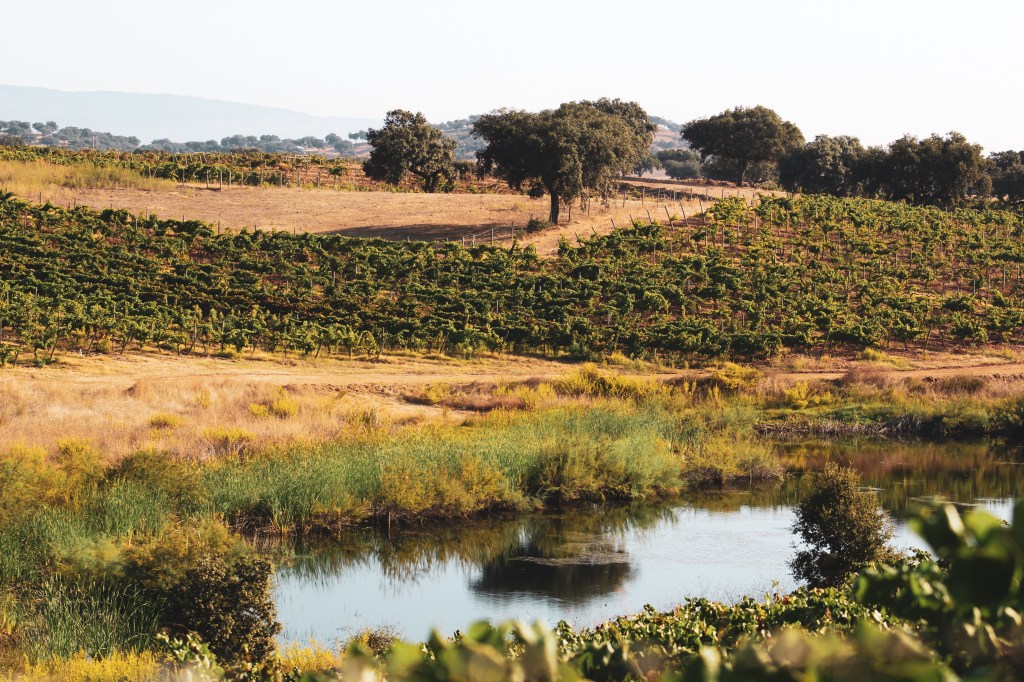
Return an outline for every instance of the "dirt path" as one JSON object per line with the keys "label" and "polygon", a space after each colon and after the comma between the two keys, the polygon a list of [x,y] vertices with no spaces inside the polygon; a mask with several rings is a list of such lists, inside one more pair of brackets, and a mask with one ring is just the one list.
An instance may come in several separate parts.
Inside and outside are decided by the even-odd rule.
{"label": "dirt path", "polygon": [[[496,356],[470,360],[454,360],[446,358],[387,357],[377,360],[259,358],[255,359],[183,358],[162,354],[91,357],[65,356],[60,365],[42,368],[10,368],[0,371],[0,385],[7,382],[60,383],[125,389],[141,381],[164,382],[225,379],[278,386],[293,385],[326,385],[349,389],[366,386],[397,387],[423,386],[434,383],[510,382],[531,379],[550,380],[576,368],[578,363],[528,357]],[[986,355],[964,354],[932,354],[928,359],[899,359],[901,366],[836,359],[828,361],[827,365],[804,368],[763,366],[763,372],[782,380],[839,380],[853,367],[866,367],[898,377],[939,378],[957,375],[1004,377],[1024,376],[1024,362]],[[695,370],[635,371],[609,368],[636,377],[666,379],[694,375]],[[708,370],[696,370],[699,375]]]}

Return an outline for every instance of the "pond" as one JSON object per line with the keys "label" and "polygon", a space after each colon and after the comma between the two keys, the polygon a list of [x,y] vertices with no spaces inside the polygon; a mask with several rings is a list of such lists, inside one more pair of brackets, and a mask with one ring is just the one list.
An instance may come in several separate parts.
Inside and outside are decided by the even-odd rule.
{"label": "pond", "polygon": [[646,603],[665,610],[693,595],[725,600],[795,588],[787,563],[794,553],[793,506],[807,487],[805,472],[816,470],[830,460],[855,466],[897,522],[897,546],[922,546],[903,521],[913,504],[940,497],[1009,517],[1018,489],[1024,485],[1024,456],[1019,450],[984,444],[812,444],[778,446],[789,473],[783,483],[641,505],[587,508],[508,519],[403,529],[389,534],[368,530],[354,532],[339,543],[290,547],[291,561],[279,571],[276,594],[279,617],[285,628],[279,640],[333,642],[366,627],[391,627],[407,638],[424,639],[433,626],[448,634],[479,619],[565,620],[575,625],[592,625],[611,617],[640,611]]}

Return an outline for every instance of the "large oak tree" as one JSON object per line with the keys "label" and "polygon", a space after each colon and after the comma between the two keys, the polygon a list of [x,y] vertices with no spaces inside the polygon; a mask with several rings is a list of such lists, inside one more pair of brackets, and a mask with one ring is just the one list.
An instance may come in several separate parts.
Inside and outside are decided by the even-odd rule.
{"label": "large oak tree", "polygon": [[738,107],[704,119],[696,119],[684,125],[682,135],[692,148],[700,153],[702,163],[712,158],[731,162],[735,169],[736,182],[742,184],[751,165],[760,162],[775,162],[788,150],[804,143],[803,135],[795,124],[784,120],[774,111],[761,105],[750,108]]}
{"label": "large oak tree", "polygon": [[366,140],[374,148],[362,167],[369,178],[395,185],[399,184],[407,172],[420,177],[425,191],[434,192],[444,188],[456,175],[454,163],[456,142],[445,137],[441,131],[428,123],[423,114],[400,110],[394,110],[387,113],[383,128],[366,130]]}
{"label": "large oak tree", "polygon": [[482,171],[499,173],[513,188],[528,191],[531,196],[550,195],[549,221],[557,225],[562,201],[569,201],[593,191],[605,195],[615,178],[632,171],[648,155],[656,127],[639,104],[617,100],[603,100],[564,103],[558,109],[535,112],[503,109],[481,116],[474,124],[472,133],[485,141],[486,147],[477,154]]}

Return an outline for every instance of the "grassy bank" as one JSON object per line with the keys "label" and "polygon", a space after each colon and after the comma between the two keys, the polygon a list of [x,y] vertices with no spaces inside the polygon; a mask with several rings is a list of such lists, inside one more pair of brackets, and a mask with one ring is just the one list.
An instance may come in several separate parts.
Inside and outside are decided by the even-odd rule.
{"label": "grassy bank", "polygon": [[[499,411],[459,424],[441,422],[403,427],[369,418],[336,440],[257,450],[226,428],[220,456],[191,461],[145,450],[113,463],[83,441],[63,441],[54,456],[27,446],[7,448],[0,457],[4,475],[0,500],[0,579],[6,587],[4,612],[11,626],[0,655],[7,665],[40,664],[85,652],[93,657],[153,649],[157,631],[199,631],[219,655],[238,656],[240,643],[269,648],[277,624],[269,594],[272,567],[241,538],[250,533],[336,533],[353,524],[434,518],[459,518],[486,512],[527,510],[596,500],[639,499],[675,494],[704,480],[710,467],[716,481],[779,475],[770,450],[749,436],[685,419],[671,399],[601,398],[519,412]],[[208,623],[210,612],[224,615]]]}
{"label": "grassy bank", "polygon": [[[728,364],[671,378],[631,377],[586,364],[555,379],[467,385],[430,384],[408,389],[405,400],[438,408],[472,410],[466,420],[394,421],[371,409],[350,416],[333,436],[282,442],[258,439],[237,424],[225,423],[206,433],[212,447],[191,457],[151,448],[114,458],[83,440],[61,439],[52,452],[33,446],[7,446],[0,454],[0,573],[4,635],[0,642],[0,665],[13,670],[44,670],[82,655],[117,662],[121,656],[158,651],[157,632],[198,633],[225,662],[271,652],[277,625],[270,589],[273,565],[253,549],[253,535],[334,535],[358,525],[464,518],[491,512],[516,512],[607,500],[641,500],[780,475],[781,467],[766,434],[886,432],[893,425],[917,425],[917,433],[945,437],[1016,431],[1024,421],[1019,380],[952,376],[929,382],[863,363],[838,379],[809,382]],[[301,407],[290,406],[283,394],[242,411],[251,419],[300,420]],[[159,429],[184,428],[181,415],[167,413]],[[318,661],[324,652],[304,652]]]}

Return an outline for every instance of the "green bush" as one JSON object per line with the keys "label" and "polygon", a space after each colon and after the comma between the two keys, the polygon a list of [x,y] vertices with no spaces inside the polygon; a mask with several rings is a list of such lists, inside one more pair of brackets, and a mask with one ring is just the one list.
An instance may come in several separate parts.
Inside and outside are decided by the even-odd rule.
{"label": "green bush", "polygon": [[859,489],[859,476],[854,470],[829,463],[821,473],[815,474],[811,491],[797,506],[793,529],[809,547],[798,552],[790,564],[795,577],[815,587],[837,586],[846,582],[850,575],[874,562],[892,559],[894,555],[887,545],[893,534],[893,526],[875,496]]}
{"label": "green bush", "polygon": [[162,624],[170,630],[179,634],[197,633],[221,661],[251,660],[264,661],[274,649],[273,637],[281,630],[271,592],[272,563],[267,559],[258,557],[242,557],[230,560],[222,554],[202,557],[186,569],[180,579],[163,595],[164,603],[160,613]]}

